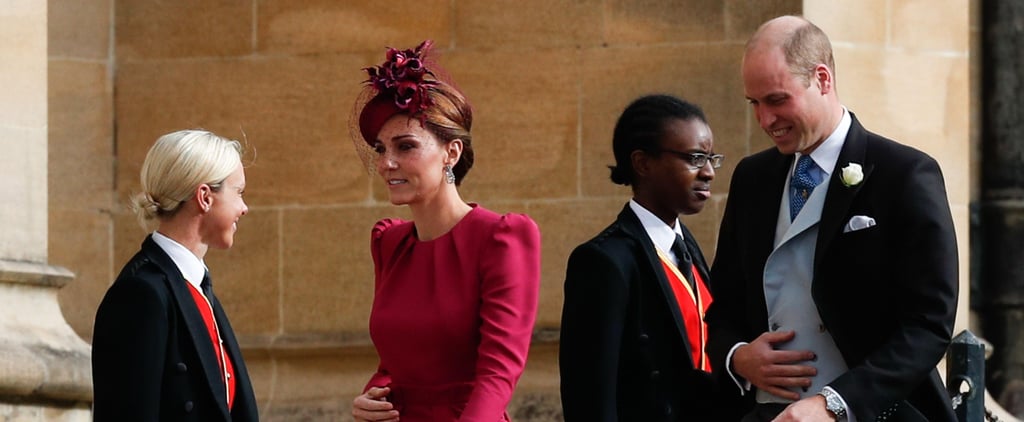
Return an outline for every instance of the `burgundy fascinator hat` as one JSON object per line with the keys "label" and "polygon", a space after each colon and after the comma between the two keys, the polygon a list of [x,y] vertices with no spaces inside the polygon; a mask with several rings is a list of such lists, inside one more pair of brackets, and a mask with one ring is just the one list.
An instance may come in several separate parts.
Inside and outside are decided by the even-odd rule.
{"label": "burgundy fascinator hat", "polygon": [[434,77],[433,72],[427,67],[426,58],[432,46],[432,41],[426,40],[415,48],[402,51],[392,48],[388,48],[385,62],[379,66],[364,68],[370,78],[364,82],[376,91],[376,95],[364,106],[359,118],[360,131],[365,142],[372,144],[376,135],[385,122],[393,115],[401,113],[415,115],[420,111],[432,105],[427,92],[428,87],[436,85],[436,81],[425,77]]}
{"label": "burgundy fascinator hat", "polygon": [[352,125],[358,124],[358,132],[351,126],[353,142],[364,164],[372,171],[373,145],[380,130],[391,117],[397,114],[403,114],[421,119],[421,123],[426,123],[423,112],[434,105],[428,90],[441,84],[451,85],[446,78],[438,78],[439,66],[429,57],[433,44],[431,40],[426,40],[412,49],[400,50],[393,48],[387,48],[385,60],[381,65],[364,68],[368,75],[368,79],[364,81],[365,87],[356,102],[351,121]]}

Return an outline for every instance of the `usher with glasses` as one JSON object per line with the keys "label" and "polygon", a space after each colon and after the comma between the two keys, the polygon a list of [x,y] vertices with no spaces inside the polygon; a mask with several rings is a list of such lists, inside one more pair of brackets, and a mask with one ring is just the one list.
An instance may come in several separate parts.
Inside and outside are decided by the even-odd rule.
{"label": "usher with glasses", "polygon": [[719,154],[691,153],[662,148],[657,148],[652,150],[652,152],[663,153],[668,153],[676,156],[690,164],[692,170],[697,170],[704,167],[709,161],[714,169],[720,168],[725,159],[725,155]]}

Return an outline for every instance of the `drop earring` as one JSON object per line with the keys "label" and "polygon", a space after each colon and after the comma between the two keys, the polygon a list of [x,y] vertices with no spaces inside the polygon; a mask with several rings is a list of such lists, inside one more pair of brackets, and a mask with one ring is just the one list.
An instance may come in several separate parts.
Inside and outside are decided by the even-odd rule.
{"label": "drop earring", "polygon": [[449,185],[455,183],[455,176],[452,170],[452,166],[447,164],[446,164],[443,169],[446,181]]}

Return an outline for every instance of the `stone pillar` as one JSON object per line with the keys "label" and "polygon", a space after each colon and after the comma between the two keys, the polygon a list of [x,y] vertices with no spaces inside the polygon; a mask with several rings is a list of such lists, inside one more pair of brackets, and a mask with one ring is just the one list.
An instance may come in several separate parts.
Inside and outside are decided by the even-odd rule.
{"label": "stone pillar", "polygon": [[74,277],[68,270],[47,265],[47,0],[7,0],[0,9],[0,80],[4,81],[0,94],[0,197],[4,198],[0,203],[0,420],[9,421],[87,421],[91,419],[91,377],[88,345],[74,333],[65,321],[57,302],[57,290]]}
{"label": "stone pillar", "polygon": [[1024,79],[1024,28],[1024,5],[1015,0],[987,0],[982,3],[982,100],[983,104],[981,195],[982,240],[981,274],[982,278],[984,335],[994,346],[994,352],[989,361],[988,385],[1004,407],[1018,417],[1024,416],[1024,311],[1024,262],[1020,258],[1024,245],[1024,99],[1019,95]]}

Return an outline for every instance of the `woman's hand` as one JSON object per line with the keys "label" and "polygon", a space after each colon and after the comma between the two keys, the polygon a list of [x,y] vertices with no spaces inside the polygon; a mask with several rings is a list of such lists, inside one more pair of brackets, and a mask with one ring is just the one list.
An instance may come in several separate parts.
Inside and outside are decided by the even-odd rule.
{"label": "woman's hand", "polygon": [[399,412],[395,410],[393,404],[388,401],[387,397],[390,393],[390,388],[386,387],[372,387],[363,394],[357,397],[353,400],[352,411],[353,418],[358,422],[397,422],[399,419]]}

